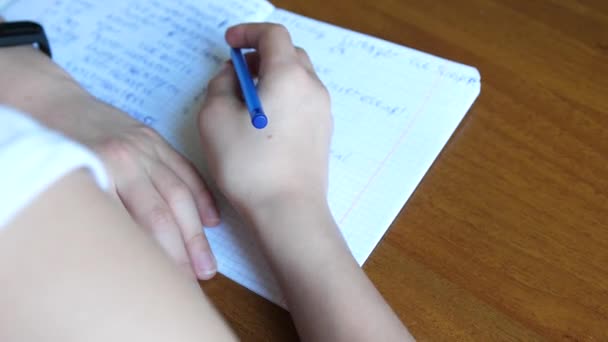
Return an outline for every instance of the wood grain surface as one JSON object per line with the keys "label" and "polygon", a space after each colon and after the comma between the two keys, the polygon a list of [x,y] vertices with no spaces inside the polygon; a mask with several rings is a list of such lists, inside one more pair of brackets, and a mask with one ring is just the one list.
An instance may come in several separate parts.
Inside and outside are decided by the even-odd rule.
{"label": "wood grain surface", "polygon": [[[421,341],[525,341],[548,340],[577,341],[608,341],[608,0],[442,0],[424,1],[402,0],[274,0],[275,6],[478,67],[482,76],[481,95],[376,250],[363,268],[417,339]],[[285,341],[298,340],[288,313],[221,276],[202,286],[244,341]]]}

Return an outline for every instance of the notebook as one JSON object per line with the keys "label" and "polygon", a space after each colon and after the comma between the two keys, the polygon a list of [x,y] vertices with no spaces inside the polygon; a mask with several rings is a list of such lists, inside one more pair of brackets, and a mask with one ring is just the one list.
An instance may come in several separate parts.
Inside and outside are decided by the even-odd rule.
{"label": "notebook", "polygon": [[[8,20],[27,19],[41,22],[47,31],[56,62],[70,72],[87,90],[100,99],[117,107],[156,130],[197,165],[205,175],[207,169],[199,147],[195,116],[205,92],[207,82],[230,55],[223,38],[226,28],[237,23],[267,21],[281,23],[289,29],[295,43],[308,51],[319,75],[331,94],[335,129],[331,150],[329,193],[330,208],[357,262],[362,265],[388,229],[480,92],[480,75],[475,68],[282,10],[263,0],[103,0],[15,0],[1,12]],[[281,292],[254,240],[237,215],[219,196],[223,220],[222,227],[206,230],[221,273],[275,303],[285,306]]]}

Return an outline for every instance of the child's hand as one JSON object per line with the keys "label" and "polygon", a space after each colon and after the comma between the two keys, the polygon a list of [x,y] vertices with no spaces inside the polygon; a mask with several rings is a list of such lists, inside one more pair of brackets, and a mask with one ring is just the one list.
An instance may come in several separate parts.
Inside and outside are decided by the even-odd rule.
{"label": "child's hand", "polygon": [[203,146],[214,176],[221,189],[232,203],[247,214],[259,207],[277,204],[295,198],[326,202],[329,150],[332,128],[329,94],[317,77],[310,60],[304,51],[293,46],[288,32],[284,27],[272,24],[245,24],[230,28],[226,34],[226,40],[232,47],[257,49],[257,53],[247,55],[251,72],[259,78],[258,89],[261,102],[269,121],[268,126],[260,130],[253,127],[232,65],[228,63],[210,83],[207,96],[200,115],[199,122]]}
{"label": "child's hand", "polygon": [[234,69],[228,65],[210,84],[208,95],[200,116],[201,137],[217,183],[229,199],[251,224],[258,242],[279,284],[302,340],[372,340],[409,341],[413,339],[362,271],[350,252],[330,212],[326,197],[328,176],[329,147],[332,129],[329,95],[317,77],[306,54],[294,47],[286,30],[279,26],[268,24],[248,24],[231,28],[227,33],[227,41],[232,47],[255,48],[259,54],[249,56],[251,69],[259,76],[258,91],[270,124],[260,131],[252,126],[246,107],[241,98]]}
{"label": "child's hand", "polygon": [[154,236],[158,242],[180,267],[192,276],[197,275],[201,280],[212,277],[217,267],[201,226],[213,226],[219,224],[219,218],[213,201],[202,180],[192,165],[153,130],[137,122],[126,114],[95,99],[77,84],[69,75],[40,52],[28,46],[11,48],[0,48],[0,103],[11,106],[33,116],[43,124],[64,134],[97,152],[108,170],[113,185],[112,194],[128,211],[135,221]]}

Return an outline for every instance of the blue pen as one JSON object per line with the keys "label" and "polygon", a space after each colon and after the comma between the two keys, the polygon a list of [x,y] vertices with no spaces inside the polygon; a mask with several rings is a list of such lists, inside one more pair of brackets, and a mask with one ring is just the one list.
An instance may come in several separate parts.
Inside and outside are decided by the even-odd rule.
{"label": "blue pen", "polygon": [[231,55],[234,66],[246,104],[251,117],[251,121],[254,127],[258,129],[261,129],[267,126],[268,120],[264,112],[252,77],[250,73],[244,56],[240,48],[231,48]]}

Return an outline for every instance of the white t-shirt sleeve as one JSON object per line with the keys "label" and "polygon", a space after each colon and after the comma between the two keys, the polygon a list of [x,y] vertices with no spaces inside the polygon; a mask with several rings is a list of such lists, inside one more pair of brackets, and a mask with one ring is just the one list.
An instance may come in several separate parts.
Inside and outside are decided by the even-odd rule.
{"label": "white t-shirt sleeve", "polygon": [[105,190],[108,186],[108,177],[100,160],[89,150],[57,133],[42,126],[27,116],[14,110],[0,105],[0,230],[10,222],[20,210],[24,208],[35,198],[51,185],[70,172],[79,168],[86,168],[91,172],[100,187]]}

